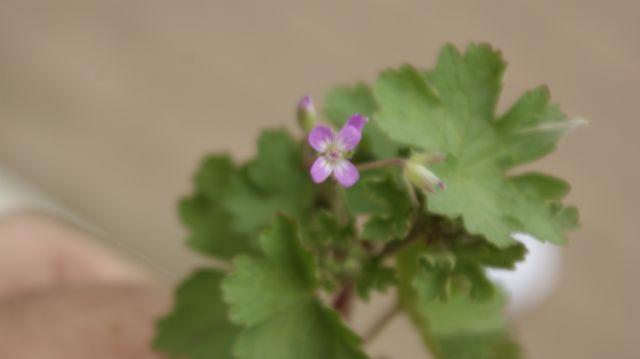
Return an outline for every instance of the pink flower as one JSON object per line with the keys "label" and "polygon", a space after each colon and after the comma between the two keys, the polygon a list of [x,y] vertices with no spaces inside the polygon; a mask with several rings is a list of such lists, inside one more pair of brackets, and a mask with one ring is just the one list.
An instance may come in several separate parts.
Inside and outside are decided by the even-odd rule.
{"label": "pink flower", "polygon": [[311,167],[310,172],[312,178],[315,183],[320,183],[324,181],[332,174],[343,187],[350,187],[358,181],[359,177],[359,173],[356,167],[346,158],[349,152],[357,146],[361,139],[361,132],[368,119],[360,114],[356,114],[351,116],[343,128],[335,135],[332,129],[325,126],[318,126],[312,129],[308,136],[308,142],[312,148],[319,152],[319,156]]}

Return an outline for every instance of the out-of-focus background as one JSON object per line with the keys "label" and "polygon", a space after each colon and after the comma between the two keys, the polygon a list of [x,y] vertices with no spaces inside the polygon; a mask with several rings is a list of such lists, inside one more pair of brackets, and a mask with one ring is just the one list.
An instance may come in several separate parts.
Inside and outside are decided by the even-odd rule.
{"label": "out-of-focus background", "polygon": [[[0,161],[21,173],[84,217],[105,230],[110,244],[157,269],[170,282],[176,281],[201,260],[183,246],[184,233],[175,214],[176,199],[190,191],[190,177],[204,153],[228,150],[240,159],[253,154],[255,137],[264,126],[293,126],[293,106],[300,95],[308,93],[321,100],[326,89],[335,84],[372,81],[380,69],[408,62],[424,67],[433,65],[439,48],[447,41],[463,47],[468,41],[487,41],[501,49],[509,64],[500,108],[504,108],[526,89],[545,83],[566,112],[591,119],[591,124],[563,141],[560,151],[535,166],[570,180],[574,187],[569,199],[581,208],[582,228],[572,234],[558,290],[542,306],[516,320],[516,328],[531,358],[640,358],[637,341],[639,293],[636,260],[640,247],[638,232],[639,141],[638,100],[640,41],[640,4],[636,1],[400,1],[396,0],[266,1],[55,1],[1,0],[0,5]],[[372,348],[384,354],[386,347],[408,359],[422,355],[421,344],[405,318],[398,318]]]}

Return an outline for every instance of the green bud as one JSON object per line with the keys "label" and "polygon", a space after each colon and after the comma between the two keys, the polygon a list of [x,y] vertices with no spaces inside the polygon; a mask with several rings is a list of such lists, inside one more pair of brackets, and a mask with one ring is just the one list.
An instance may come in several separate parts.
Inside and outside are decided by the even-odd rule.
{"label": "green bud", "polygon": [[446,186],[444,182],[439,179],[435,174],[425,166],[429,163],[434,163],[444,160],[444,156],[440,155],[420,154],[414,154],[406,163],[404,169],[404,174],[408,181],[415,186],[427,192],[434,192],[436,187],[446,191]]}
{"label": "green bud", "polygon": [[317,121],[317,114],[312,98],[309,96],[303,96],[300,100],[298,104],[297,111],[297,118],[299,126],[306,132],[310,132],[316,125]]}

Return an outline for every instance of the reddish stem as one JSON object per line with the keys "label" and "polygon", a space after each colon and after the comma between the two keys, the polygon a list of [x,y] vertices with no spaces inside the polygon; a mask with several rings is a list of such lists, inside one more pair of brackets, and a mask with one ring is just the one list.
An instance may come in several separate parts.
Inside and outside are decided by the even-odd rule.
{"label": "reddish stem", "polygon": [[351,312],[352,297],[353,293],[354,284],[352,280],[347,280],[341,289],[333,300],[332,307],[342,315],[343,319],[348,320]]}

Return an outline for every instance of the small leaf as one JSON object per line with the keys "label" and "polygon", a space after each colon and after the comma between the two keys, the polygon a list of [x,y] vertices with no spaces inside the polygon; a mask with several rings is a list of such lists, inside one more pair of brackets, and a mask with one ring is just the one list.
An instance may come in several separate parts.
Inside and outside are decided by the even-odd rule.
{"label": "small leaf", "polygon": [[[457,290],[457,286],[452,286],[447,300],[434,300],[434,292],[433,282],[428,281],[421,270],[425,262],[418,259],[428,250],[424,244],[417,242],[401,251],[397,256],[399,297],[402,307],[407,312],[422,336],[425,343],[436,357],[444,359],[516,359],[521,358],[519,347],[512,339],[508,331],[502,312],[505,298],[501,295],[494,295],[491,299],[479,301],[471,298],[467,292]],[[449,261],[437,261],[436,263],[449,263]]]}
{"label": "small leaf", "polygon": [[403,238],[407,235],[411,221],[412,206],[406,191],[397,185],[393,177],[389,173],[382,179],[368,181],[365,185],[367,191],[372,199],[379,202],[384,206],[384,210],[378,212],[372,215],[370,219],[365,223],[362,235],[364,239],[378,241],[389,241]]}
{"label": "small leaf", "polygon": [[384,211],[386,210],[385,203],[372,198],[367,187],[367,183],[371,180],[376,180],[384,176],[384,169],[376,169],[374,170],[364,171],[360,173],[360,180],[353,186],[344,191],[346,203],[348,208],[351,213],[356,215],[361,214],[367,214]]}
{"label": "small leaf", "polygon": [[455,254],[450,251],[446,250],[442,250],[430,249],[424,254],[420,257],[420,261],[423,267],[434,268],[441,268],[448,271],[452,271],[456,266],[457,259]]}
{"label": "small leaf", "polygon": [[313,214],[304,224],[301,229],[303,240],[311,245],[317,245],[322,244],[329,245],[344,244],[354,237],[354,231],[352,223],[342,224],[338,221],[334,213],[324,209],[318,209]]}
{"label": "small leaf", "polygon": [[372,291],[377,291],[382,292],[396,282],[395,273],[394,269],[385,265],[382,260],[375,258],[370,258],[364,261],[362,268],[356,279],[356,290],[359,297],[364,300],[369,300]]}
{"label": "small leaf", "polygon": [[495,288],[486,276],[483,268],[479,263],[464,257],[458,257],[458,254],[447,250],[440,250],[429,249],[419,257],[420,269],[413,280],[413,284],[423,301],[447,301],[453,292],[461,297],[465,295],[473,301],[484,301],[491,300],[495,294]]}
{"label": "small leaf", "polygon": [[415,276],[413,285],[414,285],[419,296],[425,301],[446,301],[449,297],[451,293],[451,280],[452,268],[442,267],[433,265],[426,261],[424,261],[421,269]]}
{"label": "small leaf", "polygon": [[239,329],[227,320],[227,305],[222,302],[222,296],[220,285],[223,277],[221,273],[210,270],[200,270],[195,272],[179,286],[176,292],[176,301],[172,312],[157,322],[156,336],[153,343],[154,347],[173,356],[194,359],[207,359],[211,358],[224,359],[232,359],[231,348]]}
{"label": "small leaf", "polygon": [[469,296],[473,301],[480,302],[493,300],[497,292],[495,286],[488,278],[483,268],[476,264],[467,263],[458,267],[457,272],[461,274],[468,282],[470,286],[469,292]]}
{"label": "small leaf", "polygon": [[452,244],[452,250],[460,260],[471,262],[488,267],[506,269],[514,269],[516,263],[523,260],[527,254],[527,250],[525,246],[518,242],[506,248],[500,248],[492,245],[483,239],[474,239],[472,240],[457,241]]}

